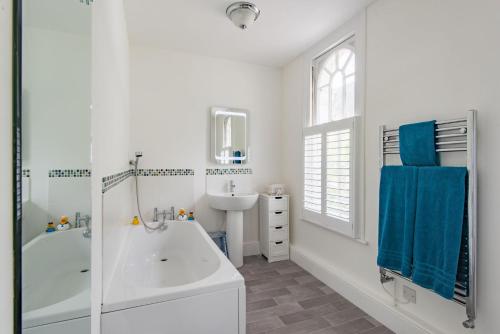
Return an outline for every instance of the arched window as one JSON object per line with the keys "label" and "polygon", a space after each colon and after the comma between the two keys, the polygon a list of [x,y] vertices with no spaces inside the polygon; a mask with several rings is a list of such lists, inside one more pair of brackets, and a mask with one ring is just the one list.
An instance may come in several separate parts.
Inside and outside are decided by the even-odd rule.
{"label": "arched window", "polygon": [[356,154],[359,154],[358,135],[361,120],[356,104],[356,95],[360,96],[356,89],[355,77],[356,73],[356,35],[337,44],[312,60],[312,79],[311,100],[308,121],[303,130],[304,159],[303,198],[303,219],[356,238],[360,233],[356,223],[356,205],[360,198],[357,192],[359,171]]}
{"label": "arched window", "polygon": [[351,117],[355,115],[355,55],[352,41],[349,40],[327,52],[316,59],[313,72],[314,78],[314,92],[313,96],[314,106],[311,117],[311,125],[316,125]]}

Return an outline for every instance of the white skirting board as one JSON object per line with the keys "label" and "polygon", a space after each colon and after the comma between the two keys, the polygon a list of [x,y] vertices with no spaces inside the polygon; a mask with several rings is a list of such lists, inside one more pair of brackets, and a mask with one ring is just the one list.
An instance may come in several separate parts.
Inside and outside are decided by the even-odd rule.
{"label": "white skirting board", "polygon": [[261,254],[260,250],[260,246],[259,241],[248,241],[243,243],[243,255],[246,256],[258,255]]}
{"label": "white skirting board", "polygon": [[365,288],[357,285],[347,278],[346,274],[340,271],[330,264],[307,251],[301,248],[291,245],[291,260],[309,272],[324,283],[353,303],[367,313],[382,323],[396,333],[407,334],[444,334],[427,324],[421,323],[390,304],[390,302],[382,300]]}

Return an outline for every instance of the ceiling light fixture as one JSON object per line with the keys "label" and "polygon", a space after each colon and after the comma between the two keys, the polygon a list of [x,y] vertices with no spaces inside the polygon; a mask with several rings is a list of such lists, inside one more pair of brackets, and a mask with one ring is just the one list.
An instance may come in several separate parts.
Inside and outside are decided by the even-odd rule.
{"label": "ceiling light fixture", "polygon": [[226,12],[227,17],[238,27],[243,30],[247,29],[249,25],[256,21],[260,14],[260,10],[252,3],[248,2],[235,2],[227,7]]}

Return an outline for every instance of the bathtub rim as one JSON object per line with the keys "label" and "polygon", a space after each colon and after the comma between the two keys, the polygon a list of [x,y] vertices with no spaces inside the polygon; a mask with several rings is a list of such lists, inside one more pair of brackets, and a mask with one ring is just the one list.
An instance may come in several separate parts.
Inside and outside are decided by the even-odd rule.
{"label": "bathtub rim", "polygon": [[[90,289],[84,289],[79,293],[54,304],[24,312],[22,312],[21,319],[21,325],[22,329],[27,329],[61,322],[90,317],[91,311]],[[72,228],[65,231],[57,231],[49,233],[43,232],[25,244],[22,248],[22,253],[23,253],[33,247],[39,242],[45,239],[56,237],[62,237],[63,234],[76,233],[83,234],[84,228]],[[74,307],[82,304],[83,307]],[[86,299],[89,303],[83,303]],[[56,313],[52,312],[55,308]]]}
{"label": "bathtub rim", "polygon": [[[165,302],[172,300],[195,296],[197,295],[235,288],[241,288],[245,286],[243,277],[216,245],[198,221],[183,222],[175,221],[169,221],[169,224],[191,224],[195,225],[198,233],[200,233],[211,249],[218,256],[219,262],[219,268],[212,274],[198,281],[182,285],[171,287],[143,287],[145,286],[134,287],[133,295],[125,296],[123,292],[131,292],[130,284],[120,275],[121,269],[125,264],[125,252],[122,252],[111,278],[109,288],[103,295],[102,313],[113,312],[131,308]],[[127,245],[130,241],[130,234],[143,226],[128,226],[124,244]]]}

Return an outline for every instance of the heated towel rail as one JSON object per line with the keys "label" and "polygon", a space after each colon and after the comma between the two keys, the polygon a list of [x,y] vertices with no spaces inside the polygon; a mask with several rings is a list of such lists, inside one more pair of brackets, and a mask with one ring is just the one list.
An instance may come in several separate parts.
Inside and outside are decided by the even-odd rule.
{"label": "heated towel rail", "polygon": [[[436,140],[436,151],[440,153],[440,158],[443,162],[445,157],[443,153],[447,155],[451,152],[458,152],[458,154],[465,155],[468,172],[467,221],[468,227],[462,237],[461,258],[462,267],[465,272],[458,273],[453,300],[466,308],[466,314],[468,319],[463,322],[463,326],[467,328],[474,328],[474,322],[476,318],[476,279],[477,203],[476,130],[477,110],[470,110],[466,117],[436,122],[435,136]],[[397,155],[396,160],[399,155],[399,134],[398,128],[388,128],[382,125],[379,130],[380,144],[380,166],[383,167],[392,156]],[[410,281],[398,272],[380,267],[380,279],[383,284],[397,277]]]}

